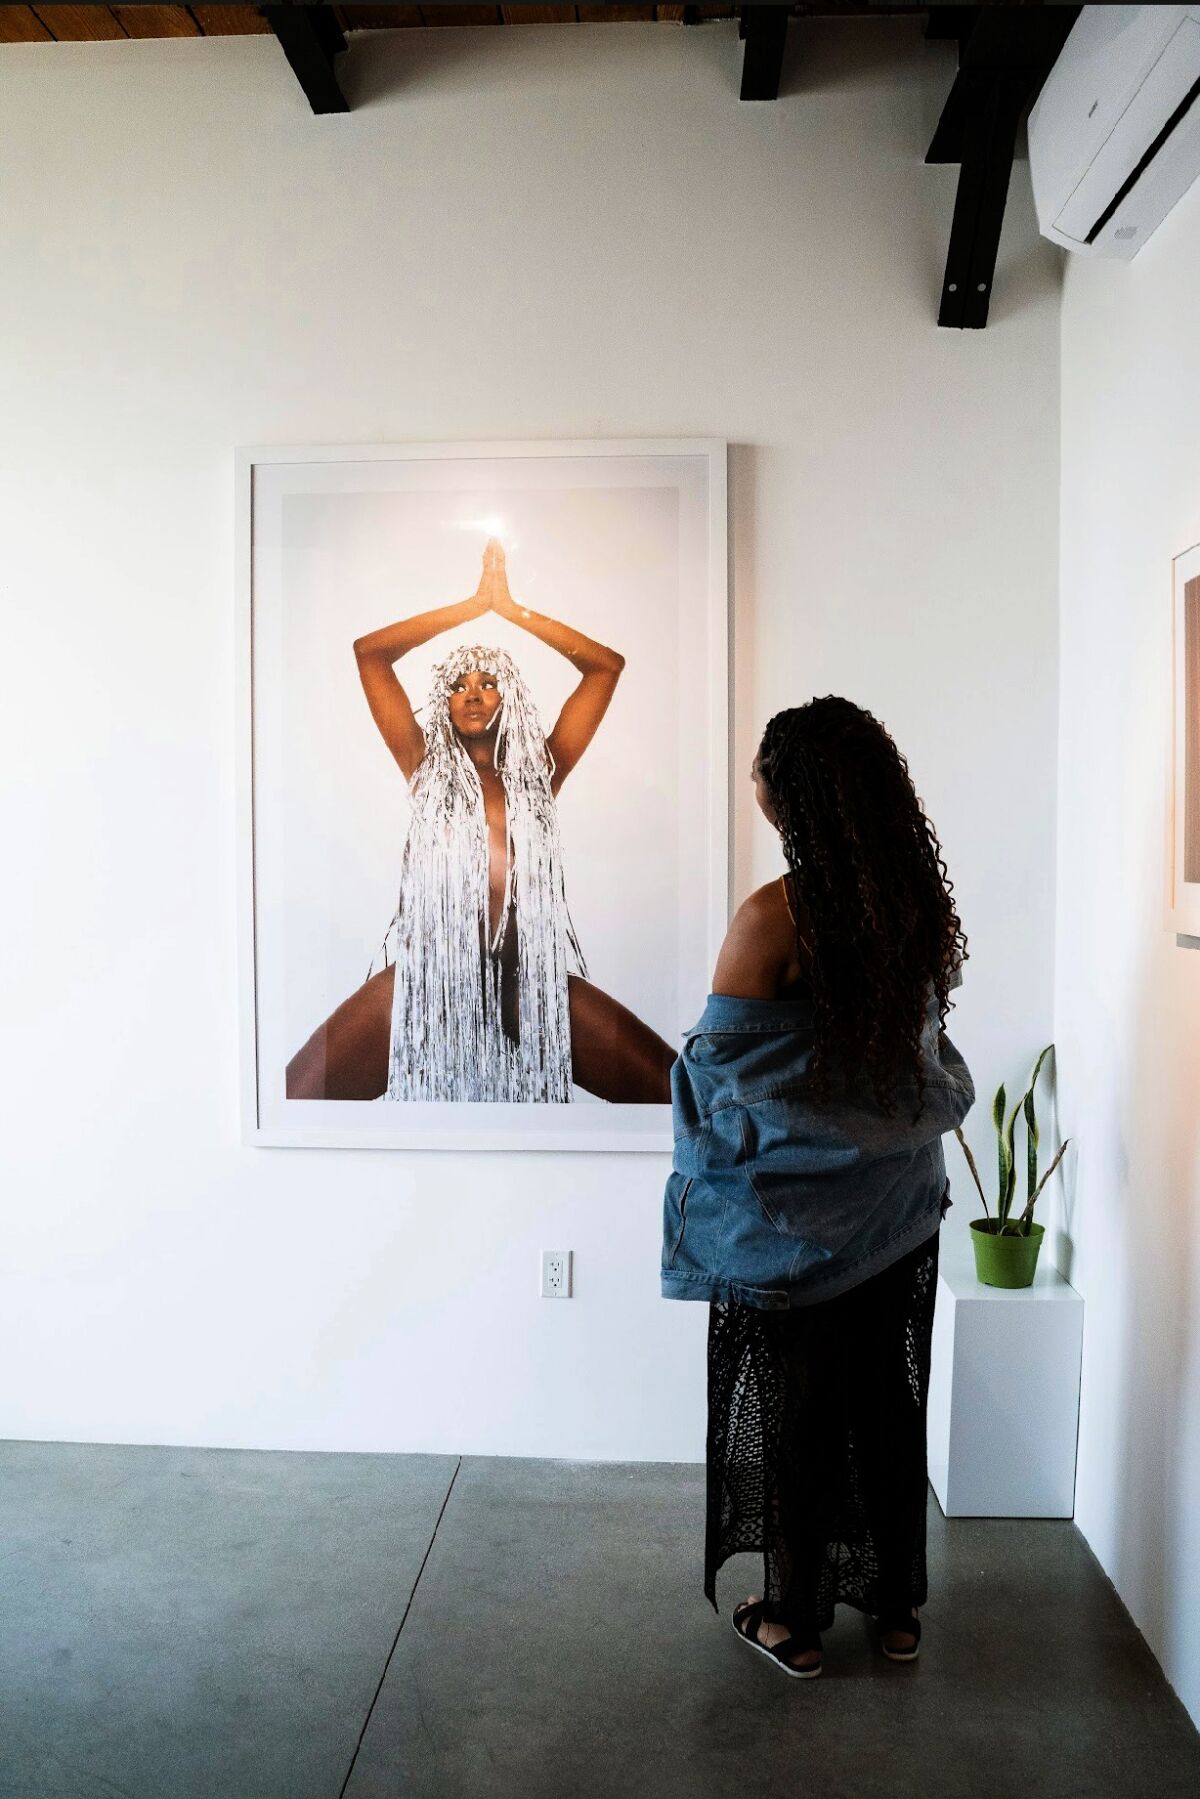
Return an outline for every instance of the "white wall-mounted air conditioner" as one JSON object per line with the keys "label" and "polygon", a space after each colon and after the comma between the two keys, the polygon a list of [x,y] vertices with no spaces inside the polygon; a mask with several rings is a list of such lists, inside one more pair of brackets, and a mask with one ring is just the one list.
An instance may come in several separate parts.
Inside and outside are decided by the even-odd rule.
{"label": "white wall-mounted air conditioner", "polygon": [[1031,112],[1028,127],[1031,176],[1040,230],[1046,236],[1071,251],[1132,259],[1200,172],[1200,5],[1084,6]]}

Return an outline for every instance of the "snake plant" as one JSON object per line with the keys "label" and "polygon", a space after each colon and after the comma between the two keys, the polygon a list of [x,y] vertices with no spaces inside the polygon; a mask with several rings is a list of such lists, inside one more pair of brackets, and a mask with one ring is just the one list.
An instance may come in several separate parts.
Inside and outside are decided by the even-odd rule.
{"label": "snake plant", "polygon": [[[956,1134],[995,1235],[1029,1235],[1035,1203],[1061,1160],[1070,1139],[1065,1140],[1039,1180],[1038,1173],[1039,1130],[1036,1115],[1035,1090],[1043,1065],[1054,1045],[1048,1045],[1037,1058],[1027,1090],[1006,1119],[1007,1098],[1005,1084],[1001,1084],[993,1101],[992,1118],[997,1137],[998,1161],[998,1194],[996,1216],[992,1218],[976,1162],[961,1129],[956,1129]],[[1011,1219],[1017,1181],[1016,1128],[1019,1115],[1024,1117],[1026,1140],[1026,1205],[1016,1221]]]}

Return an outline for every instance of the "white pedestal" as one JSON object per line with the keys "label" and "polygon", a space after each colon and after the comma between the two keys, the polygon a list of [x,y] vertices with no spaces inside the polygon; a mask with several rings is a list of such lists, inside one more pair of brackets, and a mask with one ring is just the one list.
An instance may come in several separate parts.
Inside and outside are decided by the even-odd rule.
{"label": "white pedestal", "polygon": [[942,1227],[927,1420],[929,1476],[945,1516],[1072,1517],[1073,1513],[1084,1300],[1048,1262],[1044,1240],[1033,1287],[1011,1290],[988,1287],[977,1282],[971,1244],[966,1230]]}

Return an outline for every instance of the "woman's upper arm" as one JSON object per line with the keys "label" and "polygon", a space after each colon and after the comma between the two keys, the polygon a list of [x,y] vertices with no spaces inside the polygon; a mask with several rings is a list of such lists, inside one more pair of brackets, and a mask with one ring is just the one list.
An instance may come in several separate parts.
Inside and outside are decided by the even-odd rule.
{"label": "woman's upper arm", "polygon": [[370,711],[383,738],[407,780],[411,779],[425,752],[425,740],[406,693],[387,658],[359,654],[357,659],[360,678]]}
{"label": "woman's upper arm", "polygon": [[621,670],[617,668],[586,673],[574,691],[569,695],[547,740],[547,749],[553,761],[552,790],[556,793],[589,746],[603,718],[615,691]]}

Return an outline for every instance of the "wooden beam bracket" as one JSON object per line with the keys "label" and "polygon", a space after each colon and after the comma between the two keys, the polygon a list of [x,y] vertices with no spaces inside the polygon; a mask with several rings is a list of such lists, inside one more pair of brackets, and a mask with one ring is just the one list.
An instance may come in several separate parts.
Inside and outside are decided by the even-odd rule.
{"label": "wooden beam bracket", "polygon": [[1037,96],[1080,10],[1076,5],[1043,7],[1002,7],[946,8],[946,35],[959,37],[959,67],[925,159],[927,163],[957,163],[961,165],[938,317],[940,327],[981,329],[987,325],[996,261],[1018,131],[1022,117]]}
{"label": "wooden beam bracket", "polygon": [[948,4],[931,6],[924,30],[924,37],[930,41],[957,40],[961,51],[979,13],[979,5],[958,5]]}
{"label": "wooden beam bracket", "polygon": [[1027,98],[1027,86],[1020,76],[984,75],[969,77],[960,172],[937,324],[953,328],[982,328],[986,326],[1019,121]]}
{"label": "wooden beam bracket", "polygon": [[315,115],[349,112],[349,104],[339,85],[334,67],[334,58],[346,50],[346,42],[332,7],[320,4],[285,3],[261,5],[259,11],[275,35]]}
{"label": "wooden beam bracket", "polygon": [[747,4],[740,8],[740,35],[745,43],[740,97],[741,101],[772,101],[778,98],[791,6],[787,4]]}

